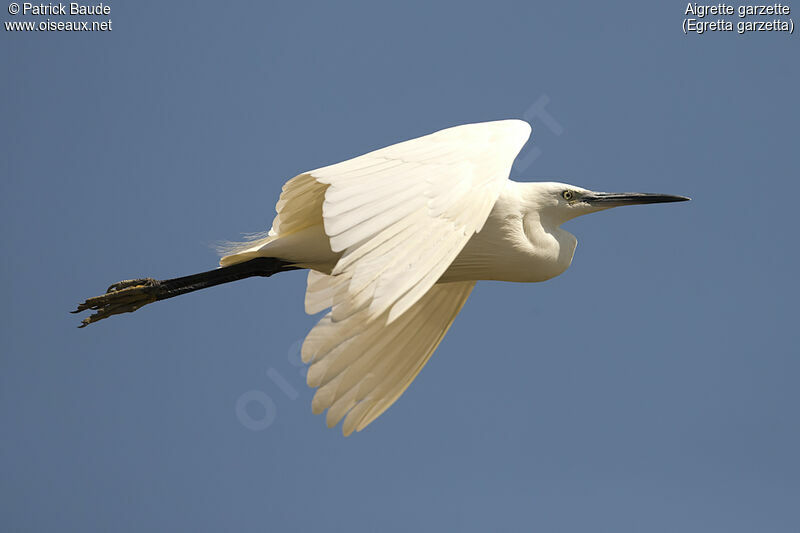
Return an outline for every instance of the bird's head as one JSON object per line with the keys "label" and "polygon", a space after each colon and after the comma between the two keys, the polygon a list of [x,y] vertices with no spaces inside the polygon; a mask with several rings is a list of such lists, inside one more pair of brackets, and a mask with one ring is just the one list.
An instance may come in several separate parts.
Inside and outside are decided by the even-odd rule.
{"label": "bird's head", "polygon": [[526,184],[528,188],[526,201],[542,215],[559,225],[578,216],[620,206],[689,201],[688,197],[655,193],[634,193],[628,192],[618,193],[598,192],[563,183],[553,182],[535,182]]}

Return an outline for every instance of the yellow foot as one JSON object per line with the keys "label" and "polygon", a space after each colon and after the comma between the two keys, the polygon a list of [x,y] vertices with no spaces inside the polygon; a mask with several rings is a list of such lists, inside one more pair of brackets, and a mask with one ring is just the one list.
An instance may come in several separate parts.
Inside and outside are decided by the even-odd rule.
{"label": "yellow foot", "polygon": [[77,313],[87,310],[94,310],[98,312],[84,319],[78,328],[82,328],[90,324],[116,314],[135,311],[145,305],[156,301],[160,282],[152,278],[140,278],[142,279],[126,280],[110,285],[105,295],[89,298],[79,305],[73,313]]}

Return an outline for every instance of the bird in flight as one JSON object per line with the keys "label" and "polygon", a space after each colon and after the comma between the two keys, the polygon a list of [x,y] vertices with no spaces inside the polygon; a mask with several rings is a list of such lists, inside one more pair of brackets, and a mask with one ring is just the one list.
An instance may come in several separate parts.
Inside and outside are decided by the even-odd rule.
{"label": "bird in flight", "polygon": [[330,309],[309,333],[302,346],[302,360],[309,364],[307,384],[317,389],[311,405],[315,414],[325,411],[329,428],[342,421],[344,435],[364,429],[400,397],[433,354],[478,280],[541,282],[559,275],[570,266],[578,240],[560,226],[575,217],[619,206],[686,201],[690,198],[665,194],[596,192],[568,184],[551,182],[516,182],[508,179],[513,162],[530,135],[530,124],[520,120],[505,120],[456,126],[387,147],[338,163],[300,174],[283,184],[271,230],[246,242],[230,244],[217,269],[179,278],[160,280],[146,278],[116,282],[103,295],[87,299],[73,312],[96,311],[82,321],[80,328],[119,313],[132,312],[149,303],[252,276],[267,276],[293,269],[308,269],[305,309],[310,315]]}

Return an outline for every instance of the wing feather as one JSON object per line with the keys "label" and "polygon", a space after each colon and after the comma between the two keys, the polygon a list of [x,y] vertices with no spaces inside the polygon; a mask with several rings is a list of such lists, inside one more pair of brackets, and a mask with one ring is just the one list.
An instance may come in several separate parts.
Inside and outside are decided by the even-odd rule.
{"label": "wing feather", "polygon": [[302,361],[309,363],[308,384],[317,388],[311,407],[315,414],[327,409],[327,423],[332,426],[344,419],[342,429],[345,435],[364,428],[388,408],[406,390],[436,348],[471,292],[474,282],[436,284],[473,234],[481,230],[506,181],[514,159],[530,135],[530,125],[517,119],[458,126],[383,148],[352,159],[301,174],[285,183],[269,235],[241,245],[220,262],[224,265],[269,252],[272,242],[297,232],[300,242],[309,229],[324,231],[334,257],[321,272],[309,271],[305,303],[306,312],[315,313],[331,308],[306,337],[302,350]]}
{"label": "wing feather", "polygon": [[[459,126],[384,148],[347,161],[308,172],[317,181],[328,186],[322,208],[323,223],[333,251],[343,253],[332,274],[351,278],[346,291],[342,291],[333,303],[333,320],[343,320],[362,309],[367,299],[369,312],[366,319],[373,320],[391,308],[397,307],[389,316],[390,322],[396,319],[429,289],[444,272],[472,235],[482,227],[507,178],[514,159],[530,135],[530,127],[524,121],[509,120]],[[421,235],[422,239],[408,238],[409,234]]]}
{"label": "wing feather", "polygon": [[[438,284],[416,302],[414,306],[392,323],[388,324],[386,315],[366,323],[358,315],[344,321],[321,320],[308,336],[303,347],[303,360],[313,359],[307,378],[310,386],[318,388],[312,402],[312,411],[318,414],[328,408],[326,420],[329,426],[333,426],[346,416],[343,432],[347,435],[356,429],[362,429],[389,407],[407,388],[430,357],[452,323],[474,287],[474,282]],[[354,318],[360,324],[359,328],[352,328]]]}

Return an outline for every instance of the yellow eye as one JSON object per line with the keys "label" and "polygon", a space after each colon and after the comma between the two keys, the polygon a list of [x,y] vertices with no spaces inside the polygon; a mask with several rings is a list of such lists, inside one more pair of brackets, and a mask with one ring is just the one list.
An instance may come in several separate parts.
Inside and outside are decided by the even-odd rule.
{"label": "yellow eye", "polygon": [[565,200],[569,201],[573,199],[574,199],[575,195],[573,191],[567,190],[566,190],[562,192],[562,196]]}

